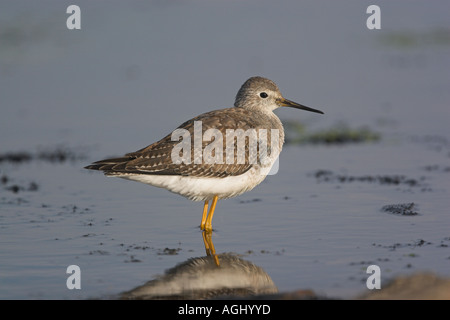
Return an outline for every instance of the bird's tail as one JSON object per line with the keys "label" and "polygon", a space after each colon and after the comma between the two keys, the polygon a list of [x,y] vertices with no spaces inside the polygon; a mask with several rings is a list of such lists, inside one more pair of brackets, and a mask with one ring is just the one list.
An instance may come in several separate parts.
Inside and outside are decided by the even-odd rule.
{"label": "bird's tail", "polygon": [[98,161],[95,162],[83,168],[87,169],[103,171],[106,174],[112,174],[115,172],[119,172],[125,170],[126,165],[132,158],[125,156],[126,157],[114,158],[106,159]]}

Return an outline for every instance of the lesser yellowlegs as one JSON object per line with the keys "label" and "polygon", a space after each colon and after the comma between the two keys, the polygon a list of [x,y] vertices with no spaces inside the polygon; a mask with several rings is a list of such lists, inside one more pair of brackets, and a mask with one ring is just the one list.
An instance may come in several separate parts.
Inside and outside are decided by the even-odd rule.
{"label": "lesser yellowlegs", "polygon": [[[85,168],[102,171],[107,175],[136,181],[163,188],[195,201],[204,201],[202,220],[200,226],[202,230],[211,231],[213,214],[218,200],[236,196],[252,189],[264,180],[278,157],[284,142],[284,131],[281,121],[272,111],[280,107],[291,107],[323,114],[321,111],[304,106],[284,98],[276,84],[271,80],[261,77],[252,77],[243,84],[237,94],[233,108],[217,110],[202,114],[181,124],[176,130],[159,141],[135,152],[129,153],[122,157],[102,160],[93,163]],[[209,201],[212,202],[208,212]]]}

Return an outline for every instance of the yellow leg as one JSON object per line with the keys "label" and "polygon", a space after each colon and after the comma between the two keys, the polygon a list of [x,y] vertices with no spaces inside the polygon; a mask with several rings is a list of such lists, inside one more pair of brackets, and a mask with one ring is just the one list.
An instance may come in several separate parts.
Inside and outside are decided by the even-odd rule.
{"label": "yellow leg", "polygon": [[211,249],[209,244],[210,242],[210,237],[211,233],[208,233],[208,236],[205,231],[202,231],[202,235],[204,243],[206,254],[207,256],[211,255]]}
{"label": "yellow leg", "polygon": [[203,230],[205,229],[205,225],[207,216],[208,206],[208,200],[206,200],[204,204],[202,219],[200,227],[202,231]]}
{"label": "yellow leg", "polygon": [[213,201],[206,220],[206,223],[203,230],[210,232],[212,231],[212,220],[217,202],[218,200],[218,195],[214,196]]}
{"label": "yellow leg", "polygon": [[207,256],[212,256],[217,267],[218,266],[219,267],[220,266],[220,262],[215,250],[214,245],[212,241],[212,233],[207,231],[203,231],[202,234],[203,239]]}

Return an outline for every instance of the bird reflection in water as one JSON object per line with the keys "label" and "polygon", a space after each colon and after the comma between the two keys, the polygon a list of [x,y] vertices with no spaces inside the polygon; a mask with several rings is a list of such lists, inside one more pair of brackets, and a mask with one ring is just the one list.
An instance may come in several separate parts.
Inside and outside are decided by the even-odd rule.
{"label": "bird reflection in water", "polygon": [[268,274],[260,267],[233,254],[228,253],[216,254],[212,239],[211,232],[203,232],[202,235],[207,256],[191,258],[166,271],[165,274],[140,286],[122,294],[121,299],[209,299],[219,297],[246,297],[254,295],[274,294],[278,292],[277,288]]}
{"label": "bird reflection in water", "polygon": [[202,231],[202,235],[204,243],[205,249],[207,256],[208,256],[212,257],[217,267],[221,266],[220,265],[220,262],[218,257],[216,253],[214,245],[212,241],[212,232],[207,231],[203,230],[205,231]]}

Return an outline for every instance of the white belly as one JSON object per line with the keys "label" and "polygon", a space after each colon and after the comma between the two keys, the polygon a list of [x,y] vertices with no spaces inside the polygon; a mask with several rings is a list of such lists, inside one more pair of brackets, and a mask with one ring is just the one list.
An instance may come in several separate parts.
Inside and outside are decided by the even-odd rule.
{"label": "white belly", "polygon": [[263,167],[259,166],[255,166],[243,174],[238,176],[231,176],[223,178],[205,177],[172,176],[168,175],[129,174],[125,175],[115,175],[113,176],[140,182],[154,186],[166,189],[174,193],[179,194],[191,200],[200,201],[212,200],[215,195],[222,199],[230,198],[241,194],[252,189],[263,181],[269,172],[272,166]]}

